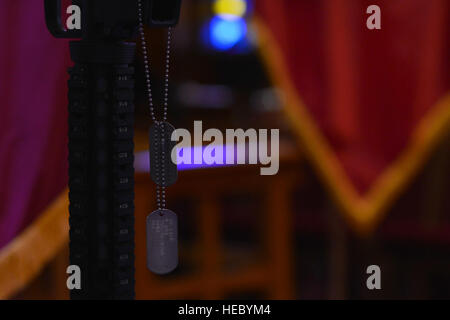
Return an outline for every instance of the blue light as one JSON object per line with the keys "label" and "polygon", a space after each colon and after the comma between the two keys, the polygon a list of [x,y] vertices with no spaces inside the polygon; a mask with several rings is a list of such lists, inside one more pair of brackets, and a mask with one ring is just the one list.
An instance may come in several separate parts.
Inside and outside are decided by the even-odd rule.
{"label": "blue light", "polygon": [[240,18],[234,20],[230,20],[224,19],[219,16],[214,16],[209,25],[209,31],[210,43],[215,49],[224,51],[230,49],[242,40],[246,36],[247,30],[247,25],[244,19]]}

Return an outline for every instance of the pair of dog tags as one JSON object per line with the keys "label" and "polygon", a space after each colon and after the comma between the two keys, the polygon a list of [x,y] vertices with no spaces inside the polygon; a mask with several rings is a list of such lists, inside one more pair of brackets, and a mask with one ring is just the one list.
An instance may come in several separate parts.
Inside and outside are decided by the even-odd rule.
{"label": "pair of dog tags", "polygon": [[158,122],[151,127],[149,131],[150,159],[150,172],[151,178],[163,191],[163,206],[146,217],[147,249],[147,266],[149,270],[158,275],[163,275],[171,272],[178,266],[178,219],[176,213],[164,208],[165,203],[164,188],[176,183],[178,173],[176,161],[172,161],[172,153],[177,143],[170,140],[175,128],[167,122]]}

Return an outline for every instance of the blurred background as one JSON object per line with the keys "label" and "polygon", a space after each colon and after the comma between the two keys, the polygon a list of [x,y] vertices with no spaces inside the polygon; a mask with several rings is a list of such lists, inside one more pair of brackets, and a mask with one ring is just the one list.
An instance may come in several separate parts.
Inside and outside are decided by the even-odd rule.
{"label": "blurred background", "polygon": [[[366,9],[373,1],[360,0],[183,0],[182,16],[174,34],[169,117],[174,127],[192,129],[194,120],[203,120],[203,128],[280,128],[280,172],[274,176],[260,176],[258,164],[183,170],[176,185],[168,189],[168,207],[179,214],[180,240],[180,266],[172,275],[161,277],[150,274],[145,265],[145,217],[155,208],[154,189],[145,166],[139,164],[148,148],[146,137],[150,119],[145,102],[143,63],[139,52],[137,61],[136,164],[136,299],[450,299],[450,9],[447,0],[376,1],[382,12],[382,30],[368,30]],[[4,299],[67,299],[68,234],[67,215],[67,145],[66,69],[71,65],[66,41],[52,39],[45,27],[41,1],[0,1],[0,181],[0,297]],[[165,30],[145,30],[152,49],[153,80],[157,102],[162,88]],[[366,267],[378,264],[382,273],[382,290],[366,289]]]}

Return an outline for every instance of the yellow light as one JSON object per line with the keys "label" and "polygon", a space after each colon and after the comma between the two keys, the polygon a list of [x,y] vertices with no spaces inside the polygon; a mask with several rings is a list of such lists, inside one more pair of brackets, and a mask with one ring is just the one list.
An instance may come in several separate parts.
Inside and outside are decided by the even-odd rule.
{"label": "yellow light", "polygon": [[247,9],[247,5],[246,1],[242,0],[216,0],[213,7],[214,13],[218,15],[236,17],[241,17],[246,13]]}

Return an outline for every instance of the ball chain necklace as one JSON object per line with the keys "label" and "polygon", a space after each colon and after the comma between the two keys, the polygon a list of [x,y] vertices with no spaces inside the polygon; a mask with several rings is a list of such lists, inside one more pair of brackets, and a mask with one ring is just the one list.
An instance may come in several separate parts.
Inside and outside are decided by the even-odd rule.
{"label": "ball chain necklace", "polygon": [[171,136],[175,129],[167,121],[169,85],[170,53],[172,30],[170,26],[167,31],[167,41],[165,61],[163,110],[158,120],[153,102],[153,99],[150,72],[149,51],[147,47],[144,30],[144,22],[142,0],[138,0],[139,33],[140,37],[144,61],[146,89],[148,96],[148,102],[150,114],[153,124],[149,130],[150,174],[151,178],[156,185],[156,195],[157,209],[146,217],[147,249],[147,266],[150,271],[157,274],[167,274],[174,270],[178,264],[178,220],[176,214],[170,210],[166,209],[166,188],[176,182],[178,176],[176,163],[172,162],[171,156],[172,150],[175,146],[175,142],[171,142]]}

